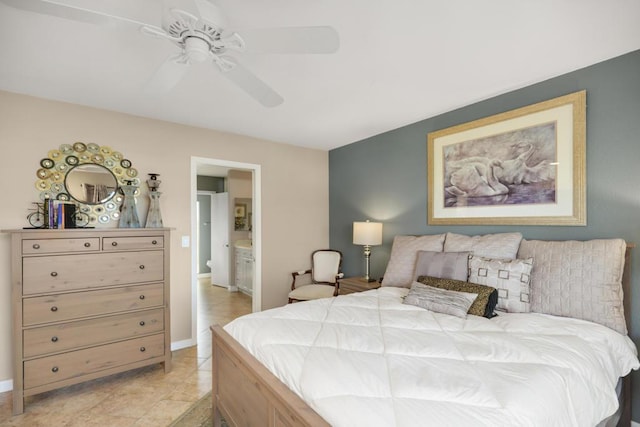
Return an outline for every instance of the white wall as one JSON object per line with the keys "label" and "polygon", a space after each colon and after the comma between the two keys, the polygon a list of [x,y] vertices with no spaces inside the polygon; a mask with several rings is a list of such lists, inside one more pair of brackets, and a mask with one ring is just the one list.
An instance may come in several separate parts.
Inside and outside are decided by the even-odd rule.
{"label": "white wall", "polygon": [[[79,141],[109,146],[123,153],[139,171],[143,180],[151,172],[160,173],[162,182],[161,210],[165,226],[174,228],[171,245],[171,322],[172,342],[191,339],[191,272],[191,250],[180,246],[180,237],[190,235],[190,160],[192,156],[259,164],[262,172],[262,309],[286,304],[291,272],[306,267],[312,249],[328,246],[328,152],[303,148],[237,135],[214,131],[20,95],[0,91],[0,144],[2,148],[0,229],[13,229],[28,226],[26,216],[32,202],[38,201],[38,192],[35,188],[36,174],[40,161],[49,151],[63,144]],[[9,235],[0,233],[0,384],[11,378],[11,307],[9,257]],[[142,222],[146,216],[146,200],[139,205]]]}

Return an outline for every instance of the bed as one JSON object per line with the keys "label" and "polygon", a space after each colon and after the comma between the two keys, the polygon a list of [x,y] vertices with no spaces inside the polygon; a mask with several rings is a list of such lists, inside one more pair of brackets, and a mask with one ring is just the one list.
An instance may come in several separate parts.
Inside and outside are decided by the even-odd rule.
{"label": "bed", "polygon": [[[298,303],[241,317],[222,328],[213,326],[213,425],[220,425],[222,416],[230,426],[414,426],[414,425],[531,425],[531,426],[590,426],[628,425],[630,421],[629,382],[619,383],[620,378],[639,366],[635,347],[626,334],[589,320],[537,312],[500,314],[494,318],[469,315],[465,319],[402,303],[410,290],[400,285],[334,298]],[[542,254],[550,251],[542,244],[527,244],[524,252],[519,239],[513,258],[529,250],[540,262],[537,265],[538,284],[568,269],[555,261],[566,248],[554,247],[558,255],[547,259]],[[613,252],[610,246],[573,245],[574,254],[568,257],[576,264],[575,248],[578,248],[580,261],[588,269],[594,264],[594,255]],[[604,261],[608,265],[618,263],[620,277],[613,278],[628,287],[628,272],[622,275],[625,256],[629,255],[622,242],[622,262],[617,257]],[[461,247],[436,246],[441,252],[455,252]],[[394,251],[400,254],[404,261],[407,255],[393,247],[390,267],[394,263]],[[562,280],[568,288],[574,286],[571,278]],[[471,248],[473,252],[482,253],[482,247]],[[581,275],[575,268],[568,273]]]}

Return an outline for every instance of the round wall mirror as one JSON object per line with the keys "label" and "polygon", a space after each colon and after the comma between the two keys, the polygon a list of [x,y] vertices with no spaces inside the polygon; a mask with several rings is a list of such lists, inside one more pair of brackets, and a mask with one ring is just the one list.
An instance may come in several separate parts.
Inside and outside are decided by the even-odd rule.
{"label": "round wall mirror", "polygon": [[94,164],[83,164],[74,167],[67,172],[64,183],[66,190],[70,197],[79,202],[90,205],[94,205],[106,203],[114,197],[118,188],[117,180],[114,174],[109,170],[103,166]]}
{"label": "round wall mirror", "polygon": [[131,161],[127,159],[120,152],[112,150],[109,146],[102,146],[92,143],[75,142],[74,144],[63,144],[57,149],[53,149],[48,152],[46,157],[41,159],[39,168],[36,172],[37,179],[35,186],[40,193],[41,201],[51,200],[68,201],[73,202],[78,205],[78,211],[86,216],[89,224],[102,223],[107,223],[112,220],[117,221],[120,216],[119,208],[124,198],[119,187],[130,181],[133,185],[139,185],[138,171],[133,167]]}

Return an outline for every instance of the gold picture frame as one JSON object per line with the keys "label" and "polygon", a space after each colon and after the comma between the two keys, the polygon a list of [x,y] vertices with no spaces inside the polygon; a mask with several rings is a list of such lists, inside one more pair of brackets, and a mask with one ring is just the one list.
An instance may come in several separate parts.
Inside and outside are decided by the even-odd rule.
{"label": "gold picture frame", "polygon": [[543,225],[586,226],[586,90],[574,93],[430,133],[427,138],[428,172],[427,222],[431,225]]}

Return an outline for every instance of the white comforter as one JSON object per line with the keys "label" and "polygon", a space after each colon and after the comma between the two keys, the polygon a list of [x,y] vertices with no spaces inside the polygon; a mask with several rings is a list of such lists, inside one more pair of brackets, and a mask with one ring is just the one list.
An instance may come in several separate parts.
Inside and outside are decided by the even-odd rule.
{"label": "white comforter", "polygon": [[619,377],[639,367],[635,346],[629,338],[603,326],[580,320],[537,314],[501,314],[492,320],[470,315],[466,320],[402,304],[407,289],[387,288],[291,305],[241,317],[224,327],[227,331],[333,426],[466,426],[593,426],[616,410],[618,405],[614,389]]}

